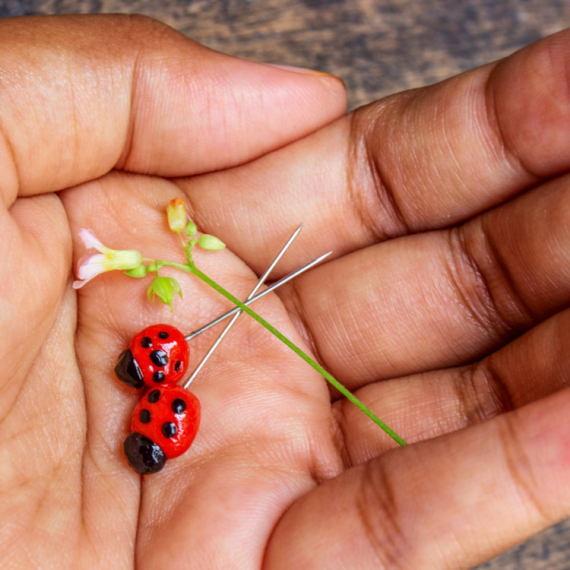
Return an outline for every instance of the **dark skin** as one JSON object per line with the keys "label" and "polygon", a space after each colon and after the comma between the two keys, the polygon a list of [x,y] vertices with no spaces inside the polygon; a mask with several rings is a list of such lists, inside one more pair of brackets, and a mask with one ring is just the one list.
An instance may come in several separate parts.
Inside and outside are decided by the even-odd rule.
{"label": "dark skin", "polygon": [[[327,75],[296,73],[241,61],[208,51],[155,21],[125,17],[9,19],[1,22],[0,161],[2,168],[2,327],[4,331],[0,439],[0,511],[5,562],[15,568],[331,568],[470,568],[570,515],[569,365],[570,227],[568,58],[570,35],[564,31],[505,59],[431,87],[397,95],[346,115],[343,84]],[[156,475],[140,478],[129,469],[120,451],[137,395],[111,376],[117,356],[141,328],[163,320],[188,333],[229,307],[226,301],[194,278],[178,273],[185,299],[175,301],[176,313],[145,301],[146,282],[109,272],[75,293],[71,288],[73,265],[84,252],[76,232],[90,227],[109,248],[142,250],[144,256],[182,260],[177,237],[168,231],[163,210],[170,199],[182,196],[200,230],[221,237],[228,249],[196,254],[197,265],[240,298],[244,298],[300,220],[306,226],[274,278],[333,248],[335,259],[255,305],[265,318],[315,357],[412,445],[401,449],[357,409],[332,393],[321,377],[250,318],[243,316],[192,387],[204,406],[201,429],[191,449]],[[217,335],[213,330],[192,342],[192,367]]]}

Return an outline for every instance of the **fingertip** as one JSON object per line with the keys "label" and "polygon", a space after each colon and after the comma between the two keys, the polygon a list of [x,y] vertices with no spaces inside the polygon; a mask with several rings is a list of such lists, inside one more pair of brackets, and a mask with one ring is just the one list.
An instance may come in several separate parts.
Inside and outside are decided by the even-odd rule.
{"label": "fingertip", "polygon": [[[224,55],[232,64],[222,71],[227,75],[225,79],[231,87],[233,98],[237,95],[243,123],[247,130],[257,135],[251,139],[258,149],[256,152],[258,156],[309,134],[330,123],[345,114],[347,107],[347,96],[343,81],[338,77],[315,70],[272,64],[260,63],[234,59]],[[221,67],[213,66],[210,68],[218,73]]]}
{"label": "fingertip", "polygon": [[346,87],[344,81],[338,76],[314,69],[271,63],[265,63],[260,64],[279,71],[284,83],[293,87],[299,87],[313,92],[318,100],[319,97],[327,100],[328,106],[323,110],[331,114],[333,120],[345,113],[347,108],[347,100]]}
{"label": "fingertip", "polygon": [[565,171],[569,163],[568,151],[570,119],[570,99],[567,94],[570,81],[570,69],[568,63],[568,49],[570,45],[570,30],[564,30],[522,49],[499,63],[489,78],[489,91],[494,109],[495,120],[503,140],[504,148],[531,178],[547,178]]}
{"label": "fingertip", "polygon": [[336,92],[335,94],[339,96],[339,101],[344,101],[344,106],[345,108],[347,99],[346,94],[346,86],[344,81],[341,77],[325,72],[313,69],[287,65],[270,63],[264,63],[263,65],[269,66],[274,68],[280,70],[311,76],[314,78],[323,80],[327,85],[328,88]]}
{"label": "fingertip", "polygon": [[[306,136],[337,119],[345,113],[347,100],[343,82],[333,76],[319,72],[301,72],[266,64],[237,59],[199,46],[200,58],[199,69],[189,70],[182,67],[175,71],[170,70],[167,85],[173,78],[187,84],[174,95],[170,109],[189,105],[190,119],[184,124],[179,121],[169,131],[168,140],[189,141],[185,145],[180,143],[178,159],[173,161],[173,147],[169,145],[169,161],[161,163],[160,174],[171,177],[183,176],[232,167],[252,160]],[[140,170],[141,145],[138,152],[132,152],[124,164],[128,170]],[[190,132],[187,127],[191,124],[194,128]]]}

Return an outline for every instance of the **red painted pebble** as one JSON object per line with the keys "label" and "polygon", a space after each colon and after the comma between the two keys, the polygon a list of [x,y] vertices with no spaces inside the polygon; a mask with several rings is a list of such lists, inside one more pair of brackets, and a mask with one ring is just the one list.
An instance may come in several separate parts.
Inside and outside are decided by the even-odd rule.
{"label": "red painted pebble", "polygon": [[141,388],[145,386],[149,388],[166,383],[176,383],[182,378],[188,367],[190,351],[184,336],[179,330],[172,326],[164,324],[160,324],[147,327],[133,338],[130,347],[120,355],[115,369],[115,375],[122,381],[133,388]]}
{"label": "red painted pebble", "polygon": [[142,474],[154,473],[162,469],[167,459],[175,458],[184,453],[193,442],[199,427],[200,419],[200,403],[196,396],[182,387],[171,384],[166,384],[149,391],[143,396],[133,411],[130,428],[132,433],[126,438],[124,445],[125,453],[130,464],[137,473]]}

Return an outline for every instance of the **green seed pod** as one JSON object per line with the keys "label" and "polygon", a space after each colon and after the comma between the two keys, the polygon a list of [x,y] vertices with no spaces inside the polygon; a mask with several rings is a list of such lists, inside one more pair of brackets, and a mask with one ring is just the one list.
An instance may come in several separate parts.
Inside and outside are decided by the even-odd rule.
{"label": "green seed pod", "polygon": [[141,266],[125,271],[126,274],[132,277],[139,278],[145,277],[147,275],[148,271],[147,267],[143,265],[139,265]]}
{"label": "green seed pod", "polygon": [[197,232],[197,228],[195,224],[191,219],[186,226],[185,232],[186,231],[186,236],[193,237]]}
{"label": "green seed pod", "polygon": [[150,285],[147,291],[147,296],[152,302],[156,296],[165,304],[169,305],[172,310],[172,304],[175,293],[179,294],[182,298],[182,294],[180,286],[176,279],[168,277],[157,276]]}
{"label": "green seed pod", "polygon": [[199,238],[198,243],[203,249],[214,251],[224,249],[225,245],[221,240],[214,236],[208,234],[204,234]]}

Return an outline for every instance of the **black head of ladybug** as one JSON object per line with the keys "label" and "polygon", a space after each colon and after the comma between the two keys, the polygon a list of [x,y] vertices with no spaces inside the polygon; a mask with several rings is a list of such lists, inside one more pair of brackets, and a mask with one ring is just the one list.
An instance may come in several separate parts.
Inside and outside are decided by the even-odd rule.
{"label": "black head of ladybug", "polygon": [[136,473],[143,475],[156,473],[164,467],[167,459],[159,445],[155,443],[147,437],[136,432],[131,434],[124,440],[124,451],[130,465]]}
{"label": "black head of ladybug", "polygon": [[129,386],[138,389],[142,388],[144,385],[144,378],[139,366],[134,358],[130,349],[125,349],[120,355],[114,370],[117,378]]}

